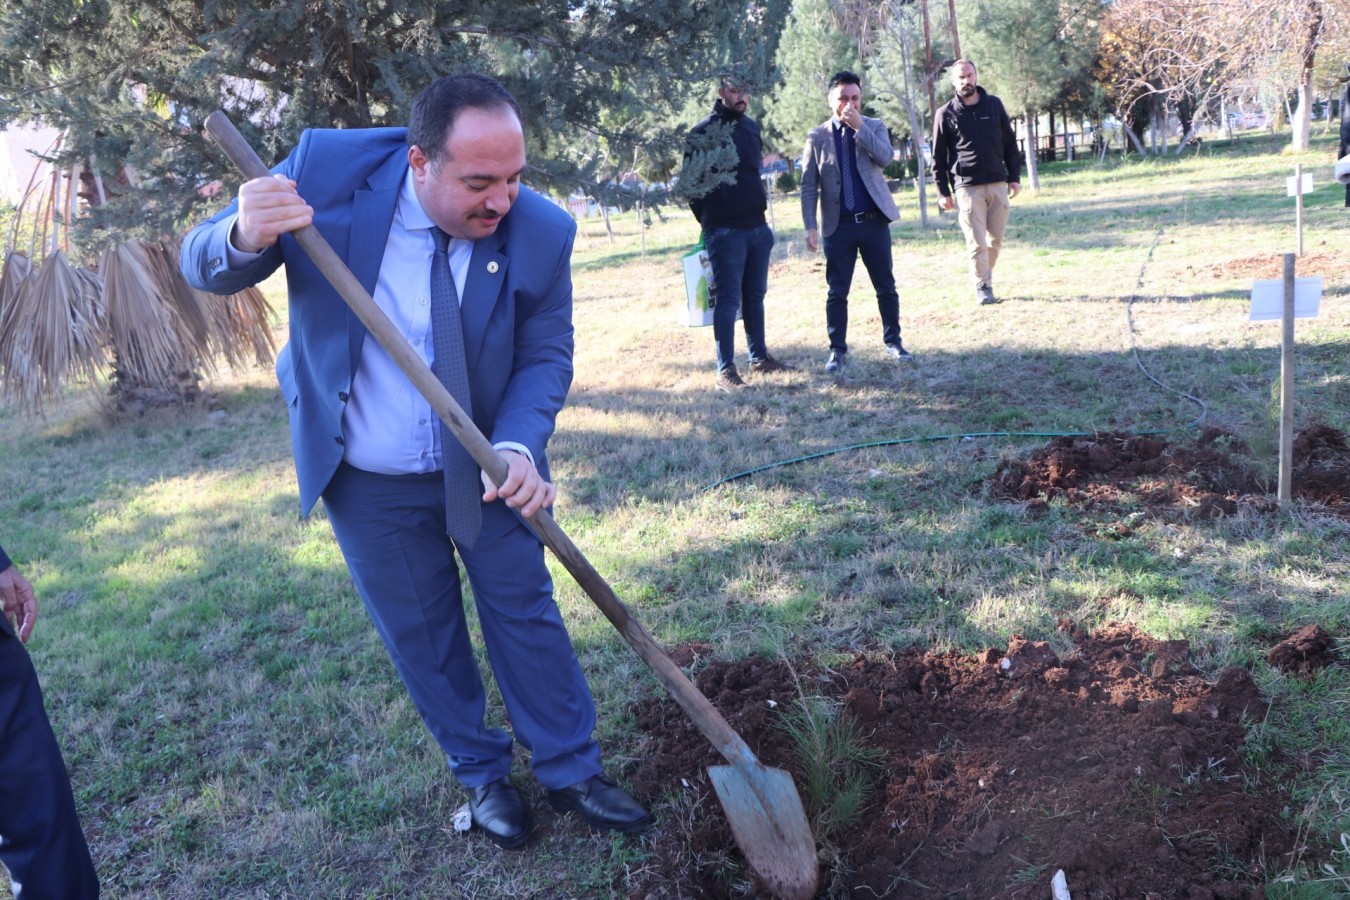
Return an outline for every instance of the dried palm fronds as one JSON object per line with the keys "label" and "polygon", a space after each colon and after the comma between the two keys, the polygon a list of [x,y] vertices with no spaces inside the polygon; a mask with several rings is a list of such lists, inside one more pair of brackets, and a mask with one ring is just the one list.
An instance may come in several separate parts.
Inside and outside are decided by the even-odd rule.
{"label": "dried palm fronds", "polygon": [[22,282],[28,278],[31,273],[32,265],[30,258],[20,251],[6,250],[5,254],[3,272],[0,276],[0,323],[3,323],[5,312],[10,306]]}
{"label": "dried palm fronds", "polygon": [[27,412],[41,413],[44,401],[59,395],[70,379],[96,381],[107,360],[100,337],[103,327],[102,286],[98,275],[72,265],[61,250],[49,254],[35,273],[20,281],[0,320],[0,365],[3,369],[3,394]]}
{"label": "dried palm fronds", "polygon": [[154,243],[126,242],[107,249],[100,258],[100,276],[72,266],[60,250],[50,254],[35,273],[24,253],[8,252],[0,279],[0,375],[4,396],[31,412],[41,412],[42,402],[56,395],[70,378],[85,378],[95,383],[107,366],[111,350],[113,398],[119,407],[130,398],[141,406],[192,400],[199,394],[200,372],[214,372],[217,356],[234,368],[271,363],[276,351],[270,328],[272,310],[256,287],[223,298],[191,289],[177,268],[177,241],[168,240]]}
{"label": "dried palm fronds", "polygon": [[[151,247],[152,256],[157,249],[160,261],[159,270],[161,281],[184,310],[192,309],[192,315],[203,320],[210,355],[222,356],[232,368],[243,368],[250,364],[269,365],[275,357],[276,349],[269,324],[274,313],[262,294],[255,286],[225,297],[198,291],[187,284],[178,267],[179,241],[167,239]],[[253,358],[246,358],[250,350]]]}
{"label": "dried palm fronds", "polygon": [[206,346],[194,336],[192,326],[176,303],[165,300],[156,271],[157,266],[146,244],[130,241],[108,248],[102,255],[99,268],[103,276],[108,328],[107,337],[114,355],[117,379],[126,387],[177,385],[183,373],[190,373],[205,354]]}
{"label": "dried palm fronds", "polygon": [[273,316],[273,310],[257,287],[249,287],[243,291],[225,296],[208,295],[211,300],[213,345],[232,367],[241,368],[251,363],[244,357],[251,351],[253,364],[261,366],[271,365],[276,355],[276,346],[269,323]]}

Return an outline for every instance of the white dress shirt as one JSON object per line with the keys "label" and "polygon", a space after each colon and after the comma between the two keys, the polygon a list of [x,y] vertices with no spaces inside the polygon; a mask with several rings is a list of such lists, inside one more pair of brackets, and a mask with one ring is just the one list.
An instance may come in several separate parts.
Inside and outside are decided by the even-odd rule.
{"label": "white dress shirt", "polygon": [[[383,474],[414,474],[441,470],[441,431],[436,413],[379,342],[370,336],[365,340],[342,419],[345,461],[358,469]],[[373,298],[399,333],[429,367],[435,359],[430,318],[430,274],[434,243],[430,230],[434,225],[415,195],[411,169],[403,181],[384,251]],[[448,250],[449,266],[461,304],[474,242],[452,238]],[[229,265],[234,269],[257,257],[229,246]],[[512,441],[499,441],[495,448],[516,450],[534,462],[529,449]]]}

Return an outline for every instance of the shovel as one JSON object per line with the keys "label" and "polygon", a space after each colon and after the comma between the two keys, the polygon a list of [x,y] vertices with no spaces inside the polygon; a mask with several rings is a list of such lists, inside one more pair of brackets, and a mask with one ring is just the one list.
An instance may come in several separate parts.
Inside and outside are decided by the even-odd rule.
{"label": "shovel", "polygon": [[[603,613],[666,687],[668,691],[729,764],[709,767],[708,771],[737,843],[751,868],[774,894],[786,900],[808,900],[815,895],[818,879],[815,843],[796,788],[788,772],[764,766],[738,734],[653,639],[544,508],[526,519],[544,543],[550,548]],[[439,380],[405,340],[319,232],[311,224],[291,233],[298,243],[489,477],[499,485],[507,477],[507,466]],[[204,128],[247,178],[269,177],[271,173],[221,110],[206,118]]]}

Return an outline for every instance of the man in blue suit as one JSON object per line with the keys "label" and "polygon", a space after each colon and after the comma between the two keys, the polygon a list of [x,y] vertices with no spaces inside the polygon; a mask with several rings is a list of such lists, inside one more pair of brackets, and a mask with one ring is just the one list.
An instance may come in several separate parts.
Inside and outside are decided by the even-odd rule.
{"label": "man in blue suit", "polygon": [[[409,129],[309,130],[272,176],[245,183],[233,205],[194,229],[183,242],[182,270],[193,286],[217,293],[233,293],[285,266],[289,293],[289,343],[277,360],[278,377],[288,409],[303,516],[321,498],[360,596],[427,727],[447,755],[450,769],[469,792],[473,823],[501,847],[520,847],[532,833],[528,807],[510,780],[512,737],[484,723],[485,698],[464,618],[456,553],[469,578],[489,659],[517,740],[531,752],[531,766],[555,810],[575,812],[592,826],[631,834],[648,826],[650,814],[602,772],[592,698],[554,599],[541,544],[522,520],[555,499],[544,451],[573,376],[570,257],[576,226],[568,215],[520,183],[527,160],[519,110],[512,96],[491,77],[469,74],[440,78],[415,99]],[[473,468],[469,513],[447,512],[459,448],[428,404],[335,292],[289,233],[310,223],[322,233],[420,356],[434,367],[442,332],[433,326],[437,297],[458,297],[469,403],[457,397],[509,468],[501,486]],[[436,281],[447,265],[453,286]]]}

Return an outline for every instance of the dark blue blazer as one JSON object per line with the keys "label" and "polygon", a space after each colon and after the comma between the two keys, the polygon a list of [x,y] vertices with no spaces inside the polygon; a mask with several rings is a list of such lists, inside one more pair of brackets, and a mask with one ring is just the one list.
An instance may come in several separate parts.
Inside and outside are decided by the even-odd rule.
{"label": "dark blue blazer", "polygon": [[[461,304],[474,422],[490,441],[514,441],[530,448],[542,477],[549,478],[545,449],[571,382],[573,341],[570,259],[576,228],[569,214],[524,186],[494,234],[475,242]],[[309,514],[343,457],[341,420],[367,331],[290,234],[245,269],[229,271],[225,244],[238,201],[188,233],[182,246],[180,265],[189,283],[202,290],[226,295],[260,282],[284,263],[289,295],[289,342],[277,359],[277,376],[288,408],[302,515]],[[373,293],[399,193],[408,167],[405,128],[306,131],[290,156],[272,170],[297,181],[299,194],[315,209],[314,225],[367,289]]]}

